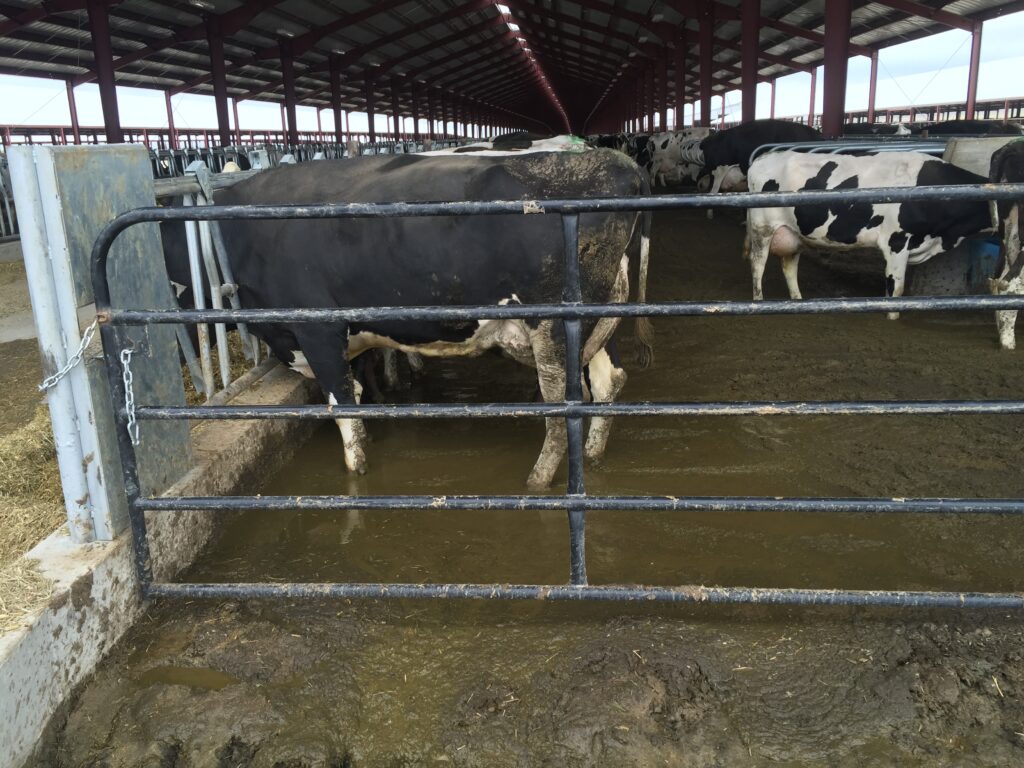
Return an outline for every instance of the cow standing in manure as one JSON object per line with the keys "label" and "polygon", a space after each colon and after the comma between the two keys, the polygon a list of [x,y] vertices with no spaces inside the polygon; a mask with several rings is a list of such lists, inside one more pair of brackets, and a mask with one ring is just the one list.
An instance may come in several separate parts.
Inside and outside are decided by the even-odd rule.
{"label": "cow standing in manure", "polygon": [[[898,204],[859,203],[799,206],[786,208],[749,208],[745,252],[751,263],[754,301],[762,299],[762,276],[770,253],[780,257],[791,299],[802,299],[797,280],[799,254],[805,248],[828,251],[870,248],[880,250],[885,261],[886,296],[902,296],[907,264],[918,264],[959,244],[965,237],[990,229],[991,223],[988,205],[984,202],[960,201],[934,202],[924,201]],[[749,167],[749,190],[756,192],[976,184],[987,182],[985,178],[922,153],[898,152],[866,156],[824,155],[788,151],[762,155]],[[890,313],[888,317],[895,319],[899,313]]]}
{"label": "cow standing in manure", "polygon": [[[484,305],[554,303],[561,301],[564,254],[561,217],[548,215],[469,216],[294,220],[225,220],[222,227],[242,306],[276,308]],[[315,204],[330,202],[535,200],[545,198],[630,196],[650,192],[640,168],[617,151],[596,150],[579,153],[546,153],[508,157],[454,156],[379,156],[298,165],[267,171],[217,194],[218,205]],[[536,369],[544,401],[558,401],[564,398],[565,339],[561,320],[425,321],[414,322],[384,321],[350,323],[270,323],[249,325],[281,361],[318,381],[329,404],[348,404],[358,401],[348,362],[368,349],[387,348],[430,356],[476,356],[493,349]],[[637,301],[644,301],[649,247],[649,213],[592,213],[580,215],[579,246],[583,302],[622,302],[628,300],[629,246],[640,233]],[[588,373],[590,395],[597,401],[613,401],[626,379],[604,350],[619,322],[618,318],[584,321],[583,363]],[[564,420],[546,419],[546,438],[528,482],[534,489],[549,486],[567,446]],[[348,469],[366,471],[365,433],[359,419],[337,419]],[[587,459],[600,459],[608,436],[608,420],[593,418],[585,447]],[[646,320],[637,323],[642,366],[650,362],[650,326]]]}

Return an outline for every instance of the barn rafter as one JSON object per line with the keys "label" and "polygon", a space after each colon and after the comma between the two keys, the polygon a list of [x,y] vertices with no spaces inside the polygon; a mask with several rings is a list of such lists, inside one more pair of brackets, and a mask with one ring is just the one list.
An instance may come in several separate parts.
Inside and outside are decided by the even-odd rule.
{"label": "barn rafter", "polygon": [[[230,140],[229,100],[260,99],[282,102],[289,117],[289,133],[296,136],[295,109],[301,105],[332,109],[338,126],[341,110],[385,109],[401,116],[432,117],[424,95],[435,84],[434,105],[452,116],[459,110],[488,124],[505,124],[498,116],[519,115],[535,128],[578,130],[653,123],[647,116],[679,109],[694,99],[704,120],[709,119],[711,94],[740,89],[745,119],[754,115],[757,83],[825,66],[826,130],[841,116],[847,57],[867,56],[876,70],[878,49],[953,28],[973,34],[972,60],[976,74],[982,22],[1024,8],[1024,0],[1006,3],[989,0],[631,0],[168,0],[1,0],[0,5],[0,73],[64,79],[69,88],[98,81],[110,138],[119,134],[114,84],[157,88],[169,94],[197,93],[215,96],[221,139]],[[969,108],[976,96],[975,76],[968,97]]]}

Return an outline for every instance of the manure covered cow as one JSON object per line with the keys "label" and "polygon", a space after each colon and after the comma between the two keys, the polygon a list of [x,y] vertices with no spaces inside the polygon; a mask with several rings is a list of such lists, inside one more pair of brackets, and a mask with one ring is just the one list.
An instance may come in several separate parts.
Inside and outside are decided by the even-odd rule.
{"label": "manure covered cow", "polygon": [[[226,220],[221,224],[242,307],[352,307],[558,303],[562,297],[563,240],[560,216],[478,216],[291,220]],[[502,157],[409,155],[364,157],[299,165],[264,172],[217,194],[217,204],[315,204],[329,202],[537,200],[543,198],[629,196],[650,191],[641,172],[629,159],[609,149],[576,153],[543,153]],[[565,332],[561,321],[483,321],[449,321],[250,324],[249,329],[267,343],[277,358],[318,382],[329,404],[350,404],[359,399],[349,362],[374,347],[432,356],[478,356],[491,349],[537,369],[541,394],[547,402],[564,397]],[[628,299],[629,247],[640,233],[637,300],[644,301],[649,247],[649,213],[597,213],[580,215],[579,236],[583,300],[588,303],[621,302]],[[609,318],[584,323],[584,359],[593,400],[612,401],[624,384],[625,374],[614,366],[605,348],[620,321]],[[564,420],[548,418],[543,448],[527,481],[533,487],[548,487],[567,447]],[[366,470],[365,433],[359,420],[338,418],[347,468],[359,472]],[[601,458],[608,435],[608,419],[592,419],[585,455],[592,460]],[[649,363],[651,331],[648,322],[637,323],[642,365]]]}
{"label": "manure covered cow", "polygon": [[[1021,258],[1021,199],[995,202],[996,216],[1002,243],[999,276],[988,281],[992,294],[1024,294],[1024,278],[1021,273],[1024,262]],[[1024,183],[1024,141],[1013,141],[994,152],[991,161],[989,180],[994,183]],[[997,310],[996,322],[1001,348],[1009,350],[1015,349],[1015,328],[1018,312],[1013,310]]]}
{"label": "manure covered cow", "polygon": [[[780,257],[791,299],[802,299],[797,280],[798,259],[802,248],[829,251],[869,248],[880,250],[885,261],[886,295],[896,297],[902,296],[907,264],[919,264],[939,253],[952,249],[966,237],[984,231],[992,226],[987,203],[962,201],[934,202],[925,201],[897,204],[861,203],[799,206],[786,208],[753,208],[748,210],[745,252],[751,263],[754,301],[762,299],[762,276],[770,253]],[[778,151],[758,158],[749,168],[750,190],[756,192],[950,185],[985,183],[986,179],[925,154],[912,152],[888,153],[871,156],[820,155]]]}
{"label": "manure covered cow", "polygon": [[709,136],[700,143],[700,150],[703,167],[698,178],[698,188],[702,191],[716,193],[720,191],[743,191],[746,187],[746,177],[750,164],[750,158],[754,151],[765,144],[791,143],[821,140],[821,134],[813,128],[789,121],[771,119],[767,120],[754,120]]}

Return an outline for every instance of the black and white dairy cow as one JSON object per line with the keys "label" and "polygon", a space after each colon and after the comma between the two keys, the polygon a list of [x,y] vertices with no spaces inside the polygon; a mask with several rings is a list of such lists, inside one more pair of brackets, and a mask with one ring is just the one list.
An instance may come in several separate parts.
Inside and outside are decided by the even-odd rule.
{"label": "black and white dairy cow", "polygon": [[[770,253],[780,257],[786,284],[793,299],[801,299],[797,276],[800,253],[805,247],[819,251],[847,251],[870,248],[881,251],[886,263],[886,295],[902,296],[907,264],[920,264],[935,255],[956,247],[963,239],[992,226],[986,202],[939,202],[875,204],[863,203],[799,206],[792,208],[753,208],[746,212],[745,254],[750,257],[755,301],[762,299],[761,281]],[[812,155],[795,152],[777,152],[759,157],[750,168],[749,181],[751,191],[794,191],[802,189],[854,189],[859,187],[926,186],[985,183],[985,178],[922,153],[905,152],[863,156],[835,155]]]}
{"label": "black and white dairy cow", "polygon": [[651,156],[648,170],[652,180],[652,186],[659,183],[664,187],[669,182],[678,183],[686,179],[696,181],[702,166],[692,158],[692,148],[699,146],[702,141],[710,135],[712,129],[701,127],[691,127],[678,130],[653,134],[650,138],[650,150]]}
{"label": "black and white dairy cow", "polygon": [[815,129],[789,121],[771,119],[751,121],[729,129],[712,134],[700,143],[700,158],[703,166],[698,179],[698,187],[702,192],[743,191],[746,187],[746,178],[750,163],[750,157],[758,148],[768,144],[791,143],[821,140],[821,134]]}
{"label": "black and white dairy cow", "polygon": [[[233,221],[221,223],[243,307],[351,307],[502,304],[559,302],[562,294],[563,240],[560,217],[548,215]],[[576,153],[543,153],[501,157],[446,155],[371,156],[297,165],[265,172],[218,193],[217,204],[312,204],[330,202],[534,200],[544,198],[628,196],[648,191],[642,172],[629,159],[610,149]],[[561,321],[386,321],[328,324],[283,323],[250,325],[250,330],[266,341],[278,359],[318,381],[329,403],[352,403],[358,396],[348,362],[368,349],[387,348],[430,356],[476,356],[493,349],[537,370],[541,393],[547,402],[564,398],[564,333]],[[628,298],[629,246],[639,238],[638,300],[644,301],[648,254],[649,215],[630,213],[581,214],[579,235],[584,302],[622,302]],[[618,325],[618,318],[584,323],[584,359],[593,400],[612,401],[624,383],[624,374],[613,367],[604,348]],[[531,487],[549,486],[566,448],[564,421],[548,418],[543,448],[529,477]],[[348,469],[359,472],[366,470],[365,433],[359,420],[338,419]],[[608,421],[594,419],[587,438],[586,453],[589,459],[601,458],[608,432]],[[643,364],[650,361],[650,325],[637,324]]]}
{"label": "black and white dairy cow", "polygon": [[[988,206],[985,202],[924,202],[893,204],[862,203],[800,206],[785,208],[753,208],[748,210],[746,253],[751,263],[754,300],[762,300],[762,276],[770,253],[780,257],[791,299],[802,299],[797,280],[798,261],[801,250],[808,247],[819,251],[877,249],[885,259],[886,295],[896,297],[902,296],[907,264],[919,264],[937,254],[952,249],[966,237],[992,227]],[[900,152],[861,156],[809,154],[787,151],[762,155],[749,167],[749,190],[755,192],[949,185],[985,183],[985,178],[922,153]]]}
{"label": "black and white dairy cow", "polygon": [[[996,216],[1002,243],[999,276],[988,281],[992,294],[1024,294],[1024,277],[1022,273],[1024,262],[1021,258],[1021,211],[1022,199],[996,202]],[[991,160],[989,180],[994,183],[1024,183],[1024,141],[1014,141],[995,151]],[[1009,350],[1015,349],[1015,328],[1018,312],[1011,310],[998,310],[996,314],[996,322],[1001,348]]]}

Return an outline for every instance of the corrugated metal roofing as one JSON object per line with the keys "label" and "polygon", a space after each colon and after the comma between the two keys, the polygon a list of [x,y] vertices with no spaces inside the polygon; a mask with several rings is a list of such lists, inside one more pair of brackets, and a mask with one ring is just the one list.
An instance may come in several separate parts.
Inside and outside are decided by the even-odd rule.
{"label": "corrugated metal roofing", "polygon": [[[228,28],[225,38],[228,94],[237,98],[284,99],[280,41],[287,37],[296,48],[296,87],[299,103],[326,107],[330,102],[329,58],[338,55],[343,67],[343,108],[365,110],[367,77],[372,77],[379,111],[390,111],[392,81],[400,92],[400,110],[409,115],[411,83],[440,87],[455,98],[468,98],[557,125],[561,123],[537,73],[542,71],[576,126],[584,120],[616,77],[636,78],[683,45],[691,73],[697,72],[697,15],[705,0],[504,0],[512,15],[505,18],[491,0],[248,0],[123,0],[109,3],[117,82],[121,84],[200,93],[211,93],[205,16],[216,13]],[[0,0],[0,73],[89,81],[93,60],[85,0]],[[854,2],[851,43],[866,49],[883,47],[943,31],[950,27],[930,14],[937,10],[979,21],[1024,9],[1024,0],[1006,3],[989,0]],[[824,0],[761,0],[762,17],[777,24],[761,26],[759,79],[772,78],[820,64],[824,53],[818,36],[824,31]],[[740,0],[711,2],[716,14],[714,90],[719,92],[740,86]],[[697,76],[688,76],[686,100],[696,98]],[[811,34],[811,39],[793,33],[792,26]],[[518,32],[510,31],[507,20],[519,26]],[[669,76],[673,91],[678,78]]]}

